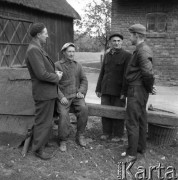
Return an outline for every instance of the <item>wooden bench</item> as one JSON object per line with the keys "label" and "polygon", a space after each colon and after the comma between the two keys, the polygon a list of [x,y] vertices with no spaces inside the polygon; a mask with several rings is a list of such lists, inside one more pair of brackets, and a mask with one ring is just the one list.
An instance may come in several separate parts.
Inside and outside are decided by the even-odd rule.
{"label": "wooden bench", "polygon": [[[95,104],[87,103],[89,112],[89,116],[107,117],[109,118],[120,119],[124,119],[125,117],[125,108],[111,106]],[[178,115],[176,114],[169,113],[163,112],[147,111],[148,115],[148,123],[160,124],[161,125],[173,126],[177,127],[178,125]]]}
{"label": "wooden bench", "polygon": [[[164,112],[162,112],[148,111],[148,136],[150,140],[151,143],[157,145],[169,145],[171,144],[173,139],[176,138],[178,123],[178,115],[176,114]],[[89,116],[95,116],[112,118],[117,119],[124,119],[126,114],[125,112],[125,108],[116,107],[104,105],[92,104],[88,104]]]}
{"label": "wooden bench", "polygon": [[[34,102],[32,97],[31,86],[31,82],[29,74],[26,68],[5,68],[0,70],[0,132],[6,132],[24,134],[26,133],[26,129],[33,124],[34,118]],[[87,103],[89,111],[89,116],[108,117],[110,118],[121,119],[125,118],[125,108],[120,108],[118,107]],[[160,112],[148,111],[148,123],[150,123],[158,125],[162,125],[172,127],[178,127],[178,115],[164,112]]]}

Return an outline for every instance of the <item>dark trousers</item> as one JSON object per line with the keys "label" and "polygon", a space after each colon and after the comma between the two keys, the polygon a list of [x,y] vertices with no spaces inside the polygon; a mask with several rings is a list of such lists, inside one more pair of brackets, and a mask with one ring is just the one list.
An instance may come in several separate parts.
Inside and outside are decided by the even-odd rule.
{"label": "dark trousers", "polygon": [[59,100],[57,109],[59,116],[58,134],[60,140],[67,140],[68,137],[70,133],[70,127],[71,127],[70,123],[70,119],[69,112],[71,107],[73,109],[75,114],[77,118],[77,136],[82,135],[83,135],[87,124],[88,118],[88,108],[86,104],[84,99],[82,98],[71,98],[67,100],[69,101],[68,105],[62,105]]}
{"label": "dark trousers", "polygon": [[[124,119],[114,119],[103,117],[102,118],[102,124],[103,130],[103,134],[110,135],[111,137],[111,135],[115,136],[122,137],[124,133]],[[125,100],[121,100],[120,97],[116,96],[108,95],[102,95],[101,98],[101,104],[104,105],[108,105],[120,107],[125,107]]]}
{"label": "dark trousers", "polygon": [[36,110],[35,111],[35,122],[33,131],[33,135],[32,150],[33,151],[39,150],[41,148],[48,142],[52,128],[53,116],[54,111],[55,99],[51,99],[53,100],[39,101],[35,101],[35,106]]}
{"label": "dark trousers", "polygon": [[127,96],[127,100],[126,119],[126,125],[128,136],[128,145],[127,154],[132,156],[136,156],[137,154],[137,150],[142,151],[146,150],[146,144],[147,124],[147,120],[146,105],[148,100],[149,94],[148,94],[143,86],[129,86],[128,89]]}

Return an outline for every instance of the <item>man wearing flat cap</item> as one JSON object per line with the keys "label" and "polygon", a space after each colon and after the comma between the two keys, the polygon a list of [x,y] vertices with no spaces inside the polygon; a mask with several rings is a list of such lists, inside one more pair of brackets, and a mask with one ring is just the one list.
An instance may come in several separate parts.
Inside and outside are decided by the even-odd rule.
{"label": "man wearing flat cap", "polygon": [[[125,85],[125,80],[124,76],[129,59],[130,61],[131,54],[128,52],[122,49],[123,37],[122,35],[116,32],[113,32],[109,37],[110,45],[110,49],[105,54],[102,66],[98,80],[96,88],[96,95],[101,98],[101,104],[103,105],[107,105],[121,107],[125,107],[125,89],[126,89]],[[124,133],[124,119],[114,119],[103,117],[102,118],[102,122],[103,134],[101,137],[102,140],[106,140],[111,139],[111,141],[116,142],[121,141]]]}
{"label": "man wearing flat cap", "polygon": [[132,161],[136,161],[137,156],[137,152],[142,153],[140,154],[145,154],[146,148],[146,143],[147,123],[146,106],[148,99],[150,93],[154,93],[153,85],[154,83],[154,79],[152,63],[153,59],[153,54],[149,46],[145,43],[146,29],[143,25],[139,24],[134,24],[129,29],[130,34],[130,38],[132,45],[137,46],[128,65],[126,72],[126,79],[128,86],[127,94],[126,125],[128,136],[128,146],[126,154],[125,161],[128,162]]}
{"label": "man wearing flat cap", "polygon": [[67,141],[70,134],[70,118],[69,114],[70,108],[72,108],[77,118],[77,126],[76,141],[80,146],[85,147],[86,145],[86,141],[84,135],[85,129],[87,124],[88,116],[88,109],[85,102],[85,96],[87,92],[88,86],[88,82],[86,76],[82,67],[78,62],[74,60],[75,49],[75,45],[74,44],[69,42],[69,43],[64,44],[61,50],[63,57],[62,59],[55,63],[56,69],[56,70],[64,72],[61,80],[58,85],[59,87],[58,92],[59,92],[57,104],[57,111],[59,115],[58,134],[60,142],[60,150],[64,152],[65,151],[67,150]]}
{"label": "man wearing flat cap", "polygon": [[47,145],[51,130],[52,126],[52,121],[53,117],[55,100],[58,96],[57,91],[57,86],[62,76],[55,74],[55,66],[53,62],[48,55],[42,48],[42,44],[46,43],[46,38],[47,40],[48,34],[47,29],[43,23],[34,23],[31,28],[30,33],[32,40],[30,43],[26,53],[26,64],[30,74],[32,83],[32,93],[35,104],[35,121],[34,125],[33,134],[32,150],[36,156],[42,159],[46,160],[51,158],[51,156],[43,151],[45,145]]}

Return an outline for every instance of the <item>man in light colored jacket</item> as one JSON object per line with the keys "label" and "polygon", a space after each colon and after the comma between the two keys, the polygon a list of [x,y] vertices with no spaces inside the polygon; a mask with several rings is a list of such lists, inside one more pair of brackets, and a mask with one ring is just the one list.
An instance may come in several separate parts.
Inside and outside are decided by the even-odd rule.
{"label": "man in light colored jacket", "polygon": [[60,141],[60,150],[62,151],[66,151],[67,149],[66,145],[68,137],[70,133],[70,120],[69,113],[71,106],[74,110],[74,112],[77,118],[77,129],[76,140],[80,146],[86,146],[86,141],[84,136],[84,132],[87,124],[88,116],[88,109],[85,102],[85,96],[87,92],[88,86],[88,82],[85,74],[82,67],[79,63],[74,60],[75,49],[75,45],[72,43],[67,43],[62,47],[61,51],[63,55],[63,58],[59,61],[55,63],[56,69],[56,70],[64,72],[61,80],[58,85],[59,86],[58,91],[59,94],[58,99],[58,104],[57,102],[58,107],[57,110],[59,114],[59,118],[58,133]]}

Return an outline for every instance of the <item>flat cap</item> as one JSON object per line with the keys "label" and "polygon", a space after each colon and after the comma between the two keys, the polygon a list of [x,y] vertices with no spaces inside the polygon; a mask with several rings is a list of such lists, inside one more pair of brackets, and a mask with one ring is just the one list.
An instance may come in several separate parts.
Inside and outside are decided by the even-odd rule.
{"label": "flat cap", "polygon": [[141,24],[135,24],[129,27],[129,31],[132,33],[137,33],[141,34],[146,35],[146,27]]}
{"label": "flat cap", "polygon": [[123,40],[124,39],[122,35],[120,33],[116,32],[112,32],[109,37],[109,39],[110,41],[112,37],[118,37]]}
{"label": "flat cap", "polygon": [[65,43],[61,49],[61,51],[67,50],[66,49],[70,46],[71,46],[75,48],[75,47],[74,43],[70,42],[66,43]]}
{"label": "flat cap", "polygon": [[34,23],[31,28],[30,31],[30,35],[33,37],[35,37],[37,34],[42,32],[42,31],[45,27],[46,26],[42,23]]}

